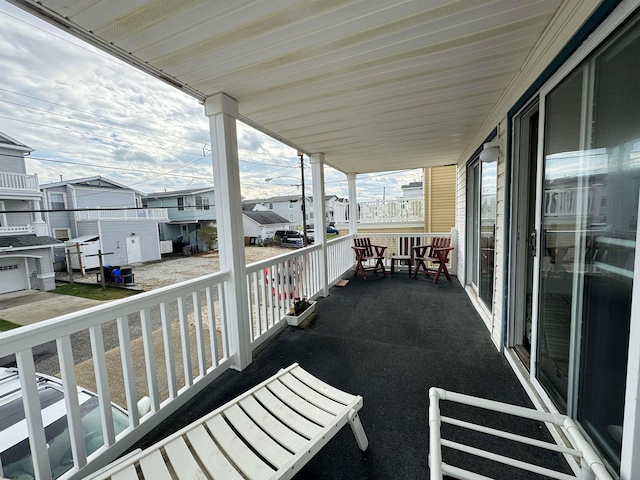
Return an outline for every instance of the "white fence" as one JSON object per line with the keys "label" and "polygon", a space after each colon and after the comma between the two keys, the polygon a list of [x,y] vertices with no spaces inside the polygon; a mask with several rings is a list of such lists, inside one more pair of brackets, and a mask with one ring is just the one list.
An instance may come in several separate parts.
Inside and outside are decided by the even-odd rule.
{"label": "white fence", "polygon": [[[92,468],[112,461],[234,363],[234,352],[230,351],[227,314],[224,299],[229,273],[221,272],[59,317],[4,333],[0,338],[0,351],[3,357],[15,355],[20,377],[26,420],[19,425],[28,435],[32,455],[35,478],[49,480],[53,469],[60,466],[50,464],[49,452],[37,390],[36,375],[47,361],[50,368],[57,363],[66,392],[76,392],[78,376],[83,376],[83,387],[96,392],[99,397],[102,441],[103,445],[87,457],[82,419],[77,395],[64,395],[70,432],[68,441],[74,467],[61,478],[81,478],[86,473],[77,471],[90,460],[96,461]],[[127,408],[129,415],[129,427],[115,438],[111,401]],[[136,404],[144,396],[149,396],[152,411],[140,418]],[[44,358],[43,350],[50,350],[50,358]]]}
{"label": "white fence", "polygon": [[27,225],[23,226],[8,226],[0,227],[0,234],[24,234],[35,233],[35,229],[33,225]]}
{"label": "white fence", "polygon": [[157,208],[155,209],[109,210],[109,209],[102,210],[84,211],[76,212],[76,217],[78,221],[100,220],[103,221],[136,220],[169,221],[167,208]]}
{"label": "white fence", "polygon": [[[424,222],[424,200],[420,199],[400,199],[396,200],[391,200],[367,202],[357,202],[357,223],[391,223]],[[333,219],[336,223],[349,223],[349,203],[336,203],[334,206]]]}
{"label": "white fence", "polygon": [[14,173],[0,172],[0,189],[19,190],[25,190],[39,192],[37,175],[21,174]]}

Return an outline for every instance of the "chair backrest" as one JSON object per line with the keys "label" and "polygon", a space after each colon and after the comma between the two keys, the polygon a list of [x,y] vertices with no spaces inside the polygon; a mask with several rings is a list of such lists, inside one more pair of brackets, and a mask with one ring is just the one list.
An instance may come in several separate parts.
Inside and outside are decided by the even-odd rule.
{"label": "chair backrest", "polygon": [[363,247],[367,249],[365,253],[365,256],[369,257],[373,256],[373,250],[370,238],[368,237],[360,237],[358,238],[354,238],[354,246],[359,247]]}
{"label": "chair backrest", "polygon": [[431,241],[431,244],[432,248],[447,248],[451,246],[451,241],[450,237],[433,237]]}
{"label": "chair backrest", "polygon": [[413,257],[414,252],[413,247],[421,245],[421,237],[406,237],[398,237],[397,242],[397,249],[398,255],[405,256],[409,256]]}

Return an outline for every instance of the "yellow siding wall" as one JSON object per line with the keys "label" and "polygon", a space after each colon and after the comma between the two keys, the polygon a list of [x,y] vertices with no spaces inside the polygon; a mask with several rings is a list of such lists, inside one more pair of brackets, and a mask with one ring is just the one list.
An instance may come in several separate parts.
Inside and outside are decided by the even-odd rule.
{"label": "yellow siding wall", "polygon": [[427,168],[424,171],[425,216],[425,232],[448,232],[455,227],[456,197],[456,165],[443,167]]}

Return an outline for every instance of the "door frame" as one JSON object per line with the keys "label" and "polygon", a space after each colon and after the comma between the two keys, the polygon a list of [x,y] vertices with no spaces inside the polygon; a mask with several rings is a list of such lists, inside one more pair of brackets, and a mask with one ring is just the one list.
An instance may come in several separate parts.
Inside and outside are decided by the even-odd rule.
{"label": "door frame", "polygon": [[[531,138],[528,126],[532,117],[540,112],[539,98],[536,94],[528,103],[513,116],[512,123],[512,133],[514,140],[513,157],[511,173],[511,198],[510,203],[513,207],[510,212],[510,220],[509,251],[514,253],[509,258],[509,271],[514,272],[509,279],[509,289],[507,313],[508,317],[505,348],[514,348],[522,336],[525,325],[525,319],[521,317],[526,310],[528,273],[534,275],[534,271],[527,272],[527,264],[530,253],[530,232],[528,228],[530,222],[535,226],[535,213],[533,219],[529,219],[529,207],[531,201],[535,201],[537,194],[537,177],[534,189],[530,189],[531,181],[529,175],[533,163],[536,167],[536,176],[538,171],[538,157],[531,157]],[[530,351],[529,364],[524,366],[530,371],[532,367]],[[532,308],[536,300],[532,291]],[[533,333],[533,311],[532,313],[532,335]],[[533,337],[530,342],[533,350]],[[536,127],[539,133],[539,122]]]}

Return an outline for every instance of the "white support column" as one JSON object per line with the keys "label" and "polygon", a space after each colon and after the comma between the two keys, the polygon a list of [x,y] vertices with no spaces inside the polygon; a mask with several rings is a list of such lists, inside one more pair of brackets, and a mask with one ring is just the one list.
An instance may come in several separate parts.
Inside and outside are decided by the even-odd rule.
{"label": "white support column", "polygon": [[312,171],[313,202],[314,220],[315,242],[321,246],[320,257],[320,282],[321,287],[320,294],[324,297],[328,295],[328,273],[327,250],[326,221],[326,212],[324,182],[324,154],[320,153],[315,153],[310,156]]}
{"label": "white support column", "polygon": [[248,295],[246,283],[246,268],[239,168],[237,143],[236,120],[238,113],[238,102],[225,94],[218,94],[205,100],[205,114],[209,117],[212,151],[213,174],[215,186],[214,192],[216,205],[220,266],[221,270],[230,270],[231,274],[230,286],[226,291],[226,307],[232,345],[236,355],[235,369],[242,370],[252,362],[248,305]]}
{"label": "white support column", "polygon": [[356,173],[347,173],[348,186],[349,208],[349,233],[354,236],[357,232],[357,228],[358,210],[356,188]]}

